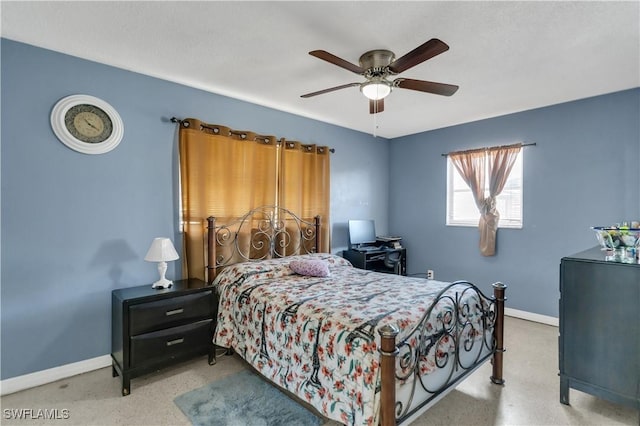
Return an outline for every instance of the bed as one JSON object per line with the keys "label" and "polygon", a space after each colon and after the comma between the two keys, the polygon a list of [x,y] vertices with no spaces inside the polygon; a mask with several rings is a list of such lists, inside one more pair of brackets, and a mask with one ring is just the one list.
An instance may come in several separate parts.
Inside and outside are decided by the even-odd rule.
{"label": "bed", "polygon": [[340,256],[327,253],[314,253],[319,246],[321,219],[305,220],[280,207],[259,207],[238,218],[226,219],[223,224],[217,218],[208,217],[207,248],[208,282],[215,287],[220,300],[214,344],[233,350],[265,378],[314,407],[323,416],[348,425],[390,425],[410,422],[436,402],[484,362],[491,360],[493,364],[492,382],[502,384],[503,325],[505,284],[493,283],[494,296],[488,299],[474,284],[462,281],[450,283],[356,269]]}

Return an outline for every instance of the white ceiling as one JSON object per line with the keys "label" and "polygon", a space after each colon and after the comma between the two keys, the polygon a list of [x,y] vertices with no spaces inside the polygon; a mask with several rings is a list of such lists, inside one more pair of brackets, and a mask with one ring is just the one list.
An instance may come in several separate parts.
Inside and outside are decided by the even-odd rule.
{"label": "white ceiling", "polygon": [[[355,2],[198,2],[182,1],[160,2],[69,2],[65,1],[23,2],[1,1],[3,37],[130,70],[379,136],[391,138],[640,86],[640,2]],[[322,49],[357,65],[360,54],[373,49],[391,49],[398,58],[431,38],[439,38],[450,46],[450,50],[402,73],[402,77],[455,84],[461,87],[451,98],[396,88],[385,100],[385,112],[373,116],[368,113],[368,100],[354,87],[306,99],[299,95],[343,84],[364,81],[360,76],[309,55],[308,51]],[[214,122],[216,117],[201,117]]]}

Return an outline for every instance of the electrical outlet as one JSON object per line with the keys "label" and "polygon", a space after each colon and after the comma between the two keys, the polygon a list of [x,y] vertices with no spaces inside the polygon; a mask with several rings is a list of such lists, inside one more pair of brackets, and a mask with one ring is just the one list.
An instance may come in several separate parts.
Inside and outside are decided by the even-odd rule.
{"label": "electrical outlet", "polygon": [[430,269],[428,270],[427,271],[427,279],[433,280],[434,278],[434,271]]}

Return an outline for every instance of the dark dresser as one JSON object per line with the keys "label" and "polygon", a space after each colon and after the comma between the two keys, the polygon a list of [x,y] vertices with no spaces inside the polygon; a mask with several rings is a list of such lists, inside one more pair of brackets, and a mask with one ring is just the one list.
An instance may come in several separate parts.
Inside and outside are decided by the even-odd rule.
{"label": "dark dresser", "polygon": [[560,403],[569,405],[569,389],[573,388],[611,401],[640,409],[640,265],[606,261],[604,252],[597,247],[561,259],[560,269],[559,342]]}
{"label": "dark dresser", "polygon": [[209,364],[215,363],[215,348],[212,341],[217,311],[217,297],[214,290],[203,281],[197,279],[175,280],[172,286],[166,289],[154,289],[150,284],[142,286],[119,289],[112,291],[112,372],[114,377],[120,375],[122,380],[122,396],[130,394],[130,379],[198,355],[209,354]]}

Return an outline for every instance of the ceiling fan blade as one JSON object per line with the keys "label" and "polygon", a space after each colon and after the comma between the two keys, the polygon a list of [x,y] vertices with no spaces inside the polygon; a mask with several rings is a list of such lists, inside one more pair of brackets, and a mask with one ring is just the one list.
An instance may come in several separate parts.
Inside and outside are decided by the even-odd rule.
{"label": "ceiling fan blade", "polygon": [[323,50],[316,50],[309,52],[309,54],[323,60],[353,72],[357,74],[364,74],[365,70],[359,66],[351,63],[332,54]]}
{"label": "ceiling fan blade", "polygon": [[401,88],[431,93],[446,96],[451,96],[458,90],[459,86],[441,83],[420,80],[399,78],[394,81],[394,86]]}
{"label": "ceiling fan blade", "polygon": [[322,90],[301,95],[302,98],[307,98],[326,93],[346,88],[360,85],[360,83],[351,83],[343,85],[334,87]]}
{"label": "ceiling fan blade", "polygon": [[398,74],[429,59],[442,53],[448,50],[450,46],[438,39],[434,38],[426,42],[393,62],[389,65],[389,69],[394,73]]}
{"label": "ceiling fan blade", "polygon": [[369,104],[370,114],[374,114],[376,113],[383,112],[384,110],[384,98],[377,100],[369,100]]}

